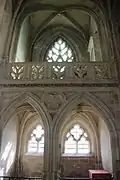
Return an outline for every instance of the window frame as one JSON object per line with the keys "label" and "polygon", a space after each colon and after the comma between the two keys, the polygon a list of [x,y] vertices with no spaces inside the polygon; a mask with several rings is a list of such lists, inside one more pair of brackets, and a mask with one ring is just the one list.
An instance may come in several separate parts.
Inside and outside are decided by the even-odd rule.
{"label": "window frame", "polygon": [[[91,151],[91,143],[90,136],[86,129],[83,127],[78,123],[74,123],[74,125],[73,123],[71,127],[70,125],[70,127],[65,134],[63,140],[62,152],[60,153],[62,153],[61,156],[66,157],[70,156],[71,157],[89,157],[93,156],[93,153]],[[89,149],[89,153],[65,153],[65,148],[66,136],[72,129],[75,125],[79,125],[80,128],[84,130],[84,133],[86,133],[88,137],[88,139],[89,145],[88,143]],[[75,140],[76,144],[76,146],[78,146],[78,142],[79,142],[81,141],[76,142]],[[75,150],[78,151],[78,150],[79,149]]]}
{"label": "window frame", "polygon": [[[48,62],[47,59],[49,52],[50,51],[54,48],[56,42],[57,44],[60,39],[64,42],[65,42],[66,46],[68,49],[68,50],[66,51],[71,50],[73,59],[72,60],[71,62],[67,61],[62,61],[61,63],[69,63],[76,62],[76,54],[72,47],[68,41],[68,40],[61,36],[57,36],[56,40],[55,38],[54,41],[51,42],[51,43],[46,50],[44,57],[44,60]],[[54,63],[59,63],[61,62],[55,61],[52,60],[52,63],[56,62]]]}
{"label": "window frame", "polygon": [[[29,133],[28,137],[26,141],[26,147],[24,155],[25,153],[25,155],[36,156],[43,156],[44,154],[44,150],[45,146],[44,148],[45,140],[45,131],[42,125],[40,124],[36,124],[38,125],[34,126],[34,129],[33,127]],[[41,126],[41,127],[44,132],[41,136],[40,138],[42,139],[44,136],[43,150],[43,152],[38,152],[40,148],[37,146],[41,145],[38,143],[42,140],[38,141],[36,139],[36,145],[37,147],[36,152],[29,152],[28,150],[29,146],[28,148],[29,144],[29,142],[31,138],[31,134],[32,134],[34,130],[37,130],[35,129],[39,126]]]}

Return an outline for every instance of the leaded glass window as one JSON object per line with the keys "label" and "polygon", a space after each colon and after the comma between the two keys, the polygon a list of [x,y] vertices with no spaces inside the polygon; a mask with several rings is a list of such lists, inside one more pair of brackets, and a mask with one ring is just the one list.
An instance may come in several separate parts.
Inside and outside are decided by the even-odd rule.
{"label": "leaded glass window", "polygon": [[44,130],[41,125],[37,125],[36,127],[32,132],[30,136],[30,138],[28,142],[28,146],[27,151],[29,153],[43,153],[44,151]]}
{"label": "leaded glass window", "polygon": [[79,124],[75,124],[69,131],[67,134],[65,138],[64,151],[65,154],[86,154],[90,153],[90,144],[88,136],[84,129],[82,127],[81,128]]}
{"label": "leaded glass window", "polygon": [[74,54],[70,46],[69,45],[64,39],[60,37],[60,38],[57,39],[51,46],[48,50],[47,55],[46,53],[46,58],[45,58],[47,62],[53,63],[51,67],[52,69],[52,79],[64,79],[64,78],[66,74],[66,62],[69,63],[73,61],[75,59]]}
{"label": "leaded glass window", "polygon": [[58,38],[52,45],[48,51],[46,58],[47,61],[50,62],[72,62],[74,59],[73,51],[72,50],[69,46],[67,42],[62,39],[64,38]]}

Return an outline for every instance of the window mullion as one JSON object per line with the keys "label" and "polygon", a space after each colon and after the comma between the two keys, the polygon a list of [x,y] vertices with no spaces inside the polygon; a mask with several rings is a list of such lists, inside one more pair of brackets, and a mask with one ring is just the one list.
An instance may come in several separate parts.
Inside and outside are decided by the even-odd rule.
{"label": "window mullion", "polygon": [[88,135],[87,134],[84,130],[85,129],[81,128],[79,124],[75,124],[68,132],[65,139],[67,140],[64,143],[66,143],[66,145],[64,144],[64,153],[69,154],[75,154],[73,153],[80,154],[85,154],[90,153],[91,148],[90,143],[88,139]]}
{"label": "window mullion", "polygon": [[39,152],[39,141],[37,141],[37,152]]}
{"label": "window mullion", "polygon": [[[44,136],[44,130],[41,125],[37,125],[35,129],[34,129],[31,134],[31,138],[30,141],[29,139],[30,143],[28,141],[27,145],[28,144],[27,148],[28,146],[27,151],[29,153],[34,153],[37,152],[35,153],[42,152],[42,149],[40,152],[40,149],[44,148],[44,144],[43,139],[42,139]],[[41,144],[42,142],[43,146],[40,146],[40,142]],[[30,145],[31,143],[31,147]]]}
{"label": "window mullion", "polygon": [[76,152],[78,155],[78,141],[76,141]]}

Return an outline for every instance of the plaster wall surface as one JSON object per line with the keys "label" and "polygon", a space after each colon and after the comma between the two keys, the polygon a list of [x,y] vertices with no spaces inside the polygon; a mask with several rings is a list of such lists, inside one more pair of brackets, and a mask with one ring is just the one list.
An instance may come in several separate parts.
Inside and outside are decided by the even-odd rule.
{"label": "plaster wall surface", "polygon": [[12,169],[14,165],[15,156],[16,154],[17,138],[17,126],[18,121],[17,121],[18,119],[16,115],[14,115],[9,121],[6,125],[3,131],[2,141],[1,148],[1,152],[0,167],[3,171],[3,175],[10,175]]}
{"label": "plaster wall surface", "polygon": [[94,169],[96,168],[97,158],[93,156],[90,157],[64,157],[60,158],[62,159],[63,172],[61,173],[65,176],[74,177],[88,177],[89,173],[88,175],[89,169]]}
{"label": "plaster wall surface", "polygon": [[102,160],[103,168],[108,171],[111,172],[113,171],[112,166],[112,155],[111,150],[110,135],[108,129],[106,125],[102,119],[99,124],[99,128],[100,140],[101,156]]}
{"label": "plaster wall surface", "polygon": [[16,61],[19,62],[25,62],[27,57],[28,44],[29,30],[29,26],[30,28],[29,23],[29,18],[26,20],[25,20],[21,28],[20,32],[20,36],[19,37],[17,49],[16,56]]}
{"label": "plaster wall surface", "polygon": [[43,171],[44,160],[44,156],[38,155],[30,155],[24,154],[22,159],[24,170],[25,175],[29,176],[33,176],[37,177],[38,175],[38,178]]}

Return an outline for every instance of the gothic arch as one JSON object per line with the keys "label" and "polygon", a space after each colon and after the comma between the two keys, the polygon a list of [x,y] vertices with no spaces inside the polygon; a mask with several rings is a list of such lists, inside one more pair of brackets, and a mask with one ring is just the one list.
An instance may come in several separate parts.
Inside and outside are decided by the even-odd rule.
{"label": "gothic arch", "polygon": [[19,147],[17,148],[19,148],[18,153],[20,155],[22,155],[26,152],[24,152],[26,145],[26,143],[28,139],[28,134],[30,134],[32,130],[37,126],[35,125],[41,124],[44,128],[44,122],[40,116],[38,114],[34,113],[33,114],[33,115],[28,118],[24,117],[26,118],[23,118],[23,122],[21,122],[20,133],[19,143]]}
{"label": "gothic arch", "polygon": [[[90,141],[90,149],[92,154],[93,152],[96,156],[100,157],[99,146],[98,136],[97,129],[95,125],[92,121],[92,117],[89,116],[87,117],[84,116],[79,114],[78,115],[74,114],[73,115],[67,118],[67,121],[66,118],[64,124],[61,128],[60,136],[61,138],[59,143],[60,143],[63,150],[64,142],[64,138],[67,133],[71,127],[75,124],[79,124],[87,133]],[[79,117],[79,121],[78,119]],[[90,122],[89,120],[90,118]],[[71,120],[73,121],[70,121]]]}
{"label": "gothic arch", "polygon": [[[40,34],[40,35],[35,43],[32,50],[31,51],[31,55],[35,55],[36,54],[37,54],[37,58],[36,55],[35,58],[36,58],[38,62],[39,60],[39,56],[41,59],[41,61],[44,61],[44,58],[47,51],[54,41],[59,37],[60,37],[64,40],[66,41],[69,46],[73,50],[74,56],[75,54],[76,59],[81,59],[82,55],[82,51],[80,51],[79,46],[86,48],[84,43],[83,45],[83,42],[81,45],[80,37],[78,37],[78,33],[77,33],[73,31],[69,28],[64,28],[66,27],[57,26],[59,27],[47,28],[48,29],[44,30],[42,34]],[[34,53],[34,46],[35,46],[37,45],[38,49],[38,51],[36,50],[36,46],[35,49],[35,54]],[[41,43],[39,45],[39,38]],[[33,60],[34,58],[34,57],[32,58]],[[42,46],[40,45],[43,44]],[[52,33],[52,37],[51,35]],[[44,41],[44,45],[43,43]]]}
{"label": "gothic arch", "polygon": [[[85,94],[76,95],[71,98],[59,111],[55,117],[54,120],[54,127],[53,132],[54,136],[56,133],[57,135],[56,139],[59,139],[59,136],[60,130],[62,126],[66,114],[72,110],[77,104],[81,103],[85,103],[90,105],[97,110],[98,113],[100,113],[100,115],[104,121],[108,128],[110,135],[111,144],[114,144],[115,148],[115,150],[112,146],[112,157],[114,166],[116,164],[116,160],[119,159],[119,152],[118,148],[119,146],[118,137],[116,129],[114,122],[115,122],[115,118],[111,111],[110,110],[107,106],[107,105],[103,103],[100,99],[96,98],[92,93],[83,93]],[[55,168],[56,164],[60,163],[59,162],[59,157],[56,157],[58,158],[54,161],[53,168]],[[54,148],[53,153],[54,155],[56,151],[56,147],[57,149],[59,145],[57,145],[55,146],[56,142],[54,142],[53,146]],[[115,173],[115,168],[114,171]]]}
{"label": "gothic arch", "polygon": [[[43,129],[45,133],[45,130],[43,126],[42,119],[40,119],[37,115],[37,119],[36,117],[32,117],[28,120],[27,121],[27,122],[23,128],[21,128],[20,136],[21,134],[20,140],[20,144],[19,148],[20,148],[18,155],[19,154],[23,156],[29,151],[27,151],[28,149],[28,142],[30,138],[30,136],[34,129],[39,125],[43,128]],[[38,151],[37,153],[39,154]]]}
{"label": "gothic arch", "polygon": [[45,137],[46,139],[45,143],[44,158],[44,168],[45,170],[49,169],[49,158],[47,158],[50,150],[49,146],[50,146],[48,137],[48,133],[50,138],[51,132],[51,127],[50,125],[51,117],[47,111],[45,106],[40,103],[40,99],[36,96],[31,93],[23,93],[20,95],[14,100],[13,101],[6,109],[1,115],[1,119],[0,126],[1,124],[1,129],[4,129],[4,127],[9,120],[11,116],[12,117],[15,113],[15,110],[21,105],[25,103],[27,103],[31,105],[41,117],[43,121],[44,126],[46,129]]}
{"label": "gothic arch", "polygon": [[[48,18],[49,19],[45,20],[45,24],[41,26],[41,24],[37,29],[35,35],[33,38],[32,43],[33,41],[32,46],[34,46],[35,42],[36,44],[37,39],[42,38],[40,37],[45,35],[44,34],[48,33],[52,34],[53,32],[56,33],[57,31],[61,31],[66,34],[66,37],[68,33],[70,34],[71,32],[72,36],[73,36],[75,34],[77,37],[78,38],[83,42],[86,47],[87,47],[88,43],[88,37],[86,33],[81,25],[79,25],[79,31],[75,29],[68,26],[69,27],[64,26],[56,27],[57,26],[53,27],[55,26],[49,27],[48,25],[46,28],[46,26],[56,15],[51,14]],[[65,17],[72,23],[76,26],[76,28],[78,28],[77,25],[74,24],[74,22],[73,22],[70,20],[69,20],[70,18],[69,16],[69,19],[67,14],[66,17],[64,12],[63,16]],[[73,40],[74,38],[72,37],[72,38]],[[74,30],[74,34],[73,33]],[[71,39],[71,35],[70,38]]]}
{"label": "gothic arch", "polygon": [[15,112],[15,111],[18,107],[24,103],[28,103],[29,104],[35,109],[38,114],[40,114],[44,121],[43,123],[45,123],[44,125],[49,131],[50,121],[51,117],[50,116],[47,112],[46,108],[41,102],[40,104],[40,99],[36,96],[31,93],[23,93],[17,97],[16,98],[6,109],[1,115],[3,124],[5,125],[9,119]]}
{"label": "gothic arch", "polygon": [[[59,124],[59,123],[63,123],[60,121],[61,117],[60,116],[67,112],[68,111],[69,111],[73,108],[79,103],[84,102],[91,105],[91,106],[95,107],[102,116],[106,122],[107,126],[109,129],[109,131],[116,131],[116,128],[114,122],[115,117],[114,116],[109,109],[106,104],[101,101],[101,100],[97,98],[91,93],[84,93],[83,95],[83,93],[80,95],[76,95],[74,96],[68,101],[67,102],[64,106],[64,107],[61,108],[55,118],[54,121],[56,124],[55,123],[54,128],[60,127]],[[58,118],[59,116],[59,119]]]}

